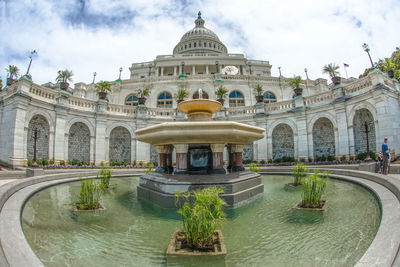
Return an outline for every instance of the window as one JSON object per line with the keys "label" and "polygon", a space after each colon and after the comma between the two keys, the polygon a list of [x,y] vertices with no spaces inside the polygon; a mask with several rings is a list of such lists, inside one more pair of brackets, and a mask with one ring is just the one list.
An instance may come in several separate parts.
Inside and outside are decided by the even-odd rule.
{"label": "window", "polygon": [[244,98],[243,94],[241,92],[237,91],[232,91],[229,95],[229,106],[232,107],[244,106],[245,105]]}
{"label": "window", "polygon": [[191,48],[191,43],[189,43],[189,48]]}
{"label": "window", "polygon": [[187,44],[185,44],[184,48],[187,49]]}
{"label": "window", "polygon": [[276,96],[272,93],[271,92],[268,92],[264,93],[264,103],[268,103],[266,104],[270,103],[277,102]]}
{"label": "window", "polygon": [[193,46],[196,47],[197,43],[194,43]]}
{"label": "window", "polygon": [[172,108],[172,95],[170,93],[166,92],[163,92],[158,96],[157,101],[157,107],[164,108]]}
{"label": "window", "polygon": [[128,95],[125,100],[125,105],[133,106],[137,106],[138,104],[138,97],[134,94],[130,94],[132,95]]}

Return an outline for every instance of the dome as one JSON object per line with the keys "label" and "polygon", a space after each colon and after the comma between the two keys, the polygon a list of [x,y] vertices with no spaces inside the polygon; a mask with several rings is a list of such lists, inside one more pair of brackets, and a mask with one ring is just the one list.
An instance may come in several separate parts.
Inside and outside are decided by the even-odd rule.
{"label": "dome", "polygon": [[201,17],[201,12],[199,12],[198,17],[195,21],[195,27],[185,33],[182,37],[180,41],[175,47],[172,54],[182,54],[205,53],[227,53],[227,49],[225,45],[221,42],[216,34],[211,30],[203,26],[205,22]]}

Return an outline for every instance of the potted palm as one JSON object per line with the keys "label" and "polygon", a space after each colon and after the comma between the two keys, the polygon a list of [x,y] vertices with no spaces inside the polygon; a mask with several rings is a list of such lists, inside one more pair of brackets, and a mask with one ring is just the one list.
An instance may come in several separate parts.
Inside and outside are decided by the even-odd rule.
{"label": "potted palm", "polygon": [[302,94],[303,88],[300,87],[302,83],[302,80],[300,76],[294,76],[294,77],[289,79],[288,84],[292,89],[293,87],[294,92],[296,96],[301,96]]}
{"label": "potted palm", "polygon": [[263,92],[263,90],[262,85],[258,84],[256,84],[253,88],[257,95],[256,96],[256,102],[258,103],[262,103],[264,99]]}
{"label": "potted palm", "polygon": [[329,64],[324,66],[322,70],[323,73],[328,74],[331,78],[333,84],[336,85],[340,84],[341,82],[341,77],[339,76],[340,74],[338,70],[339,68],[339,66],[334,63],[329,63]]}
{"label": "potted palm", "polygon": [[219,86],[215,93],[218,98],[217,97],[217,101],[218,101],[223,105],[224,103],[224,99],[226,96],[228,92],[228,91],[225,87],[221,85],[222,86]]}
{"label": "potted palm", "polygon": [[58,75],[56,79],[57,83],[61,85],[60,86],[61,90],[67,91],[69,87],[69,83],[67,82],[72,82],[72,78],[73,74],[72,71],[70,71],[66,69],[67,70],[60,70],[56,73],[58,73]]}
{"label": "potted palm", "polygon": [[144,105],[146,101],[146,96],[147,98],[150,94],[150,89],[147,87],[143,89],[139,89],[138,88],[137,93],[139,96],[138,101],[139,105]]}
{"label": "potted palm", "polygon": [[19,70],[17,66],[13,65],[9,65],[8,69],[7,67],[6,70],[9,75],[9,78],[7,80],[7,86],[9,86],[13,84],[14,83],[14,79],[12,78],[18,78],[19,72]]}
{"label": "potted palm", "polygon": [[175,97],[177,100],[177,104],[178,104],[183,101],[185,100],[183,99],[189,96],[189,92],[184,88],[180,88],[176,94],[175,93]]}
{"label": "potted palm", "polygon": [[97,92],[99,96],[99,99],[105,100],[107,98],[108,92],[112,91],[111,90],[111,83],[107,81],[99,81],[95,86]]}
{"label": "potted palm", "polygon": [[395,65],[391,59],[389,58],[385,58],[384,60],[380,60],[378,64],[378,68],[387,73],[389,77],[389,78],[393,79],[394,77],[394,73]]}

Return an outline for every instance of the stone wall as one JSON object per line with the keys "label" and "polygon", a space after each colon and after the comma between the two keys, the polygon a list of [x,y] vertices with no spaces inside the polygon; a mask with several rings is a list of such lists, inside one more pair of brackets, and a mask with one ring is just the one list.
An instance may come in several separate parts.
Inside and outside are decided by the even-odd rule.
{"label": "stone wall", "polygon": [[288,125],[282,123],[275,127],[272,133],[273,160],[274,159],[276,159],[284,157],[294,157],[294,136],[292,128]]}
{"label": "stone wall", "polygon": [[320,118],[314,123],[312,132],[313,136],[314,159],[323,156],[335,156],[335,139],[333,125],[329,119],[325,118]]}
{"label": "stone wall", "polygon": [[35,115],[29,122],[28,130],[27,151],[27,160],[33,160],[34,156],[34,129],[37,128],[36,151],[36,160],[40,160],[44,158],[49,160],[49,125],[47,121],[43,116],[39,115]]}
{"label": "stone wall", "polygon": [[244,145],[243,150],[242,159],[245,160],[251,160],[252,162],[253,158],[253,143],[249,143],[251,144]]}
{"label": "stone wall", "polygon": [[150,162],[158,162],[158,154],[157,150],[155,146],[151,145],[150,148]]}
{"label": "stone wall", "polygon": [[110,134],[109,145],[109,158],[110,162],[113,161],[121,161],[130,163],[131,161],[131,135],[127,129],[123,127],[117,127],[112,130]]}
{"label": "stone wall", "polygon": [[367,122],[369,133],[368,132],[369,146],[369,151],[376,151],[376,137],[374,121],[373,117],[370,111],[366,109],[361,109],[356,111],[353,122],[354,139],[355,147],[355,155],[366,152],[367,149],[365,127],[365,122]]}
{"label": "stone wall", "polygon": [[88,127],[84,123],[78,122],[72,125],[69,131],[68,146],[68,160],[74,160],[85,161],[90,162],[90,132]]}

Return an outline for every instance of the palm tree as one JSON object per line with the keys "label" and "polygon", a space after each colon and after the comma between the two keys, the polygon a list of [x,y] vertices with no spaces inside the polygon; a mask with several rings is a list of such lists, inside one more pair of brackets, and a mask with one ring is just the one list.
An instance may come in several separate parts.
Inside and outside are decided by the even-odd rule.
{"label": "palm tree", "polygon": [[73,74],[72,71],[70,71],[66,69],[67,70],[60,70],[56,73],[58,73],[58,75],[56,79],[57,83],[60,84],[60,88],[63,90],[67,90],[69,88],[69,84],[68,81],[71,82],[72,82],[72,78]]}
{"label": "palm tree", "polygon": [[263,97],[264,99],[263,93],[263,89],[262,85],[258,84],[256,84],[253,88],[256,93],[257,93],[256,98],[256,102],[259,103],[263,102]]}
{"label": "palm tree", "polygon": [[219,101],[223,106],[224,102],[224,99],[226,96],[228,92],[228,91],[225,87],[221,85],[221,87],[220,85],[216,91],[215,90],[215,94],[216,94],[218,98],[217,101]]}
{"label": "palm tree", "polygon": [[189,96],[189,92],[184,88],[180,88],[176,94],[175,95],[176,100],[177,98],[177,102],[178,104],[184,100],[184,98],[188,97]]}
{"label": "palm tree", "polygon": [[7,80],[7,84],[8,86],[13,84],[14,82],[14,81],[13,77],[18,78],[19,72],[19,70],[17,66],[13,65],[9,65],[8,69],[6,68],[7,73],[9,74],[9,78]]}
{"label": "palm tree", "polygon": [[150,94],[150,88],[148,87],[146,87],[142,89],[138,89],[137,92],[137,93],[139,96],[138,100],[139,104],[144,105],[146,101],[146,96],[147,98]]}
{"label": "palm tree", "polygon": [[302,93],[303,89],[300,87],[302,83],[302,78],[299,76],[294,76],[294,77],[289,79],[288,84],[290,87],[294,89],[294,92],[296,96],[298,96],[302,95]]}
{"label": "palm tree", "polygon": [[104,100],[105,99],[107,98],[107,93],[111,91],[111,83],[107,81],[99,81],[95,86],[95,88],[99,95],[99,98]]}
{"label": "palm tree", "polygon": [[340,75],[339,77],[340,73],[338,70],[340,67],[334,63],[329,63],[329,64],[324,66],[322,70],[323,73],[328,74],[331,78],[332,81],[334,85],[340,84],[341,80]]}
{"label": "palm tree", "polygon": [[379,60],[378,64],[378,68],[383,71],[388,73],[389,77],[392,78],[394,77],[394,73],[395,65],[391,59],[390,58],[386,58],[383,60]]}

